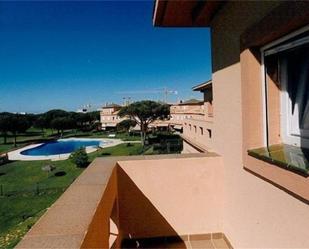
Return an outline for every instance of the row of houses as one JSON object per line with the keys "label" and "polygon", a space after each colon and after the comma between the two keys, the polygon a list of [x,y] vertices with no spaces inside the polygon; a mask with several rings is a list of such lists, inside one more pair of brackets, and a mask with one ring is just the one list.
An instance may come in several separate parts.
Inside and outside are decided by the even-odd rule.
{"label": "row of houses", "polygon": [[[211,145],[212,137],[213,114],[212,97],[212,82],[210,80],[206,82],[193,87],[191,90],[201,92],[203,95],[203,100],[192,99],[174,104],[170,104],[170,119],[161,121],[161,120],[156,121],[150,125],[150,128],[155,129],[174,130],[180,133],[184,141],[184,148],[183,153],[191,153],[211,151],[212,143]],[[111,103],[112,104],[107,104],[101,109],[100,118],[103,130],[111,131],[116,130],[117,124],[126,119],[126,117],[120,117],[118,114],[122,106],[117,104]],[[138,126],[133,129],[138,130]]]}
{"label": "row of houses", "polygon": [[197,100],[193,99],[170,106],[171,119],[170,117],[170,123],[173,128],[180,131],[184,142],[183,145],[183,153],[189,153],[204,152],[211,151],[212,145],[212,131],[213,121],[212,88],[212,82],[211,80],[193,87],[192,88],[193,91],[200,91],[203,95],[203,100]]}

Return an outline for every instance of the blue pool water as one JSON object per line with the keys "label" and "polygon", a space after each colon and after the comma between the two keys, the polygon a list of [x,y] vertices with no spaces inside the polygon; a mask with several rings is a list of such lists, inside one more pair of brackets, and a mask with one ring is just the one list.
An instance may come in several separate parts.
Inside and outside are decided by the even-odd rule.
{"label": "blue pool water", "polygon": [[59,141],[54,141],[45,143],[37,147],[25,150],[21,152],[22,155],[37,156],[41,156],[56,155],[70,153],[74,151],[83,147],[93,146],[95,147],[99,146],[102,142],[101,140],[57,140]]}

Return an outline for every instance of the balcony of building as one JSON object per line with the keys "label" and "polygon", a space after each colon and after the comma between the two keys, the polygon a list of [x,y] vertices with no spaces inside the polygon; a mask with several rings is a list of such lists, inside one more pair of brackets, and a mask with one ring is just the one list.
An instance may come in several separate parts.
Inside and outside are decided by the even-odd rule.
{"label": "balcony of building", "polygon": [[16,248],[227,248],[231,246],[222,231],[223,193],[223,166],[221,157],[215,154],[202,154],[153,156],[106,158],[97,158],[49,209],[32,228]]}

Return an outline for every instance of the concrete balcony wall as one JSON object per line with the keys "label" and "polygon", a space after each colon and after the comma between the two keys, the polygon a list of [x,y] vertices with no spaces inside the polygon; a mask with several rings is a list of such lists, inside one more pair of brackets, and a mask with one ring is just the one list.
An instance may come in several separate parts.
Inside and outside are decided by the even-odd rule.
{"label": "concrete balcony wall", "polygon": [[63,194],[46,212],[30,230],[15,248],[109,248],[110,226],[110,218],[112,218],[117,222],[117,217],[114,210],[117,192],[115,161],[107,159],[103,161],[97,159],[87,168]]}
{"label": "concrete balcony wall", "polygon": [[119,162],[118,172],[119,196],[119,228],[124,237],[143,238],[192,234],[200,234],[222,231],[222,214],[223,192],[222,183],[223,179],[222,162],[220,157],[202,157],[200,158],[166,159],[156,160],[130,161]]}
{"label": "concrete balcony wall", "polygon": [[[85,237],[82,244],[81,248],[110,248],[111,226],[112,220],[118,228],[119,224],[117,197],[118,192],[117,185],[117,173],[116,168],[114,168],[110,177],[107,184],[101,200],[99,202],[95,213],[89,226]],[[119,245],[121,241],[121,237],[118,237],[118,240],[114,242]],[[96,171],[96,170],[90,167],[90,170]],[[119,234],[116,235],[119,236]]]}
{"label": "concrete balcony wall", "polygon": [[119,248],[123,238],[148,238],[162,236],[175,236],[193,234],[215,233],[222,231],[223,186],[222,159],[216,155],[197,154],[195,155],[175,155],[105,158],[97,158],[48,210],[30,230],[16,248]]}

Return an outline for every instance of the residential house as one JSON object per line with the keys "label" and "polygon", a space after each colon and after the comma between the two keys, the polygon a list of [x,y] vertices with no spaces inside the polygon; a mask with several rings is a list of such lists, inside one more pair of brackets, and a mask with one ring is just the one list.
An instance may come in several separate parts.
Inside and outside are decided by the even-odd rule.
{"label": "residential house", "polygon": [[212,150],[212,139],[213,118],[212,95],[212,84],[211,80],[193,87],[192,90],[199,91],[203,93],[203,101],[193,103],[192,105],[188,105],[192,108],[186,108],[185,113],[185,118],[183,121],[183,134],[181,135],[184,141],[183,146],[183,153],[187,153],[206,152]]}
{"label": "residential house", "polygon": [[170,123],[175,130],[181,130],[183,129],[183,125],[185,120],[190,117],[191,114],[199,110],[202,105],[203,105],[203,101],[195,99],[189,99],[191,100],[184,101],[180,101],[180,102],[176,104],[172,104],[170,107]]}
{"label": "residential house", "polygon": [[115,130],[118,123],[125,119],[118,116],[118,113],[121,108],[121,106],[113,103],[111,104],[107,104],[106,106],[102,107],[100,114],[100,119],[102,126],[102,130]]}

